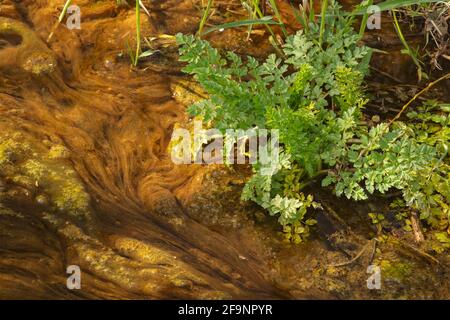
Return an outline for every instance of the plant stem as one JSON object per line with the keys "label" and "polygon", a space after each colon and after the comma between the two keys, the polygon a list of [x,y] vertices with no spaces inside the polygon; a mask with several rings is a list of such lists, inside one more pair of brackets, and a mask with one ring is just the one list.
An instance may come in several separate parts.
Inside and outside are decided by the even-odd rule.
{"label": "plant stem", "polygon": [[288,35],[287,31],[283,22],[282,17],[280,13],[276,4],[275,0],[269,0],[271,6],[275,14],[275,15],[279,21],[282,31],[285,37]]}
{"label": "plant stem", "polygon": [[363,7],[366,9],[366,13],[364,14],[362,19],[360,28],[359,32],[359,36],[362,38],[365,32],[366,26],[368,19],[369,15],[367,11],[367,8],[371,6],[373,4],[373,0],[369,0],[367,4],[368,5]]}
{"label": "plant stem", "polygon": [[55,24],[52,28],[51,32],[48,37],[47,40],[47,42],[49,42],[53,36],[55,31],[58,26],[62,21],[67,12],[68,9],[71,4],[72,0],[66,0],[65,4],[61,12],[57,22]]}
{"label": "plant stem", "polygon": [[140,23],[140,1],[138,0],[136,0],[136,43],[136,49],[135,56],[133,60],[133,66],[137,66],[141,52],[141,42]]}
{"label": "plant stem", "polygon": [[[273,39],[273,43],[272,44],[276,50],[279,55],[283,56],[283,53],[280,47],[281,44],[279,43],[277,38],[273,30],[270,26],[269,24],[265,24],[265,25],[267,29],[270,33]],[[261,10],[259,6],[254,6],[255,10],[261,20],[264,16],[264,14]]]}
{"label": "plant stem", "polygon": [[322,4],[321,15],[320,33],[319,36],[319,46],[322,47],[323,40],[323,36],[325,31],[326,18],[326,14],[328,6],[328,0],[323,0]]}
{"label": "plant stem", "polygon": [[203,13],[203,14],[199,27],[197,34],[200,37],[202,33],[204,26],[205,25],[211,10],[212,5],[214,0],[208,0],[207,6]]}
{"label": "plant stem", "polygon": [[412,59],[418,69],[418,76],[420,82],[422,74],[422,69],[421,62],[416,56],[416,54],[409,46],[403,34],[397,19],[396,12],[392,10],[392,13],[394,21],[394,25],[398,34],[399,37],[407,53]]}

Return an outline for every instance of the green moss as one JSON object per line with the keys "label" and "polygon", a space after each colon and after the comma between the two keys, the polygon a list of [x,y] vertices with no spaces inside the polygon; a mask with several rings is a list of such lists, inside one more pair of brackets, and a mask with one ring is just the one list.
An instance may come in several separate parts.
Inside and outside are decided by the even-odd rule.
{"label": "green moss", "polygon": [[397,262],[386,260],[382,260],[380,264],[380,265],[382,272],[382,277],[386,279],[395,280],[399,282],[403,282],[411,275],[413,270],[413,265],[402,262]]}

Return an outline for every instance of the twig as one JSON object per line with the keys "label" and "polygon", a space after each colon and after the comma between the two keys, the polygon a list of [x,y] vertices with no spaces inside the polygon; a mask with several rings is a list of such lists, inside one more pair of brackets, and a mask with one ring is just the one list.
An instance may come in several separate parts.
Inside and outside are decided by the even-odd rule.
{"label": "twig", "polygon": [[346,227],[348,230],[349,228],[345,221],[338,215],[334,209],[333,209],[328,205],[324,202],[322,204],[325,210],[323,210],[324,214],[327,214],[332,217],[342,225],[342,227]]}
{"label": "twig", "polygon": [[424,241],[425,239],[423,234],[421,228],[420,220],[418,219],[417,214],[415,211],[412,211],[411,214],[411,225],[416,243],[420,243]]}
{"label": "twig", "polygon": [[395,121],[398,120],[403,113],[410,105],[413,102],[420,96],[424,93],[426,92],[432,87],[438,83],[446,79],[450,79],[450,73],[447,74],[432,82],[431,82],[424,88],[421,91],[414,95],[414,97],[405,104],[397,115],[389,122],[388,127]]}
{"label": "twig", "polygon": [[395,242],[401,246],[412,251],[416,254],[422,257],[428,261],[433,263],[440,264],[439,260],[436,259],[436,258],[429,254],[400,239],[396,237],[395,240]]}
{"label": "twig", "polygon": [[369,265],[371,265],[375,257],[377,246],[377,241],[378,240],[374,239],[376,241],[373,241],[373,247],[370,259],[369,260]]}
{"label": "twig", "polygon": [[383,71],[371,66],[370,68],[375,71],[385,76],[398,83],[402,83],[403,82],[399,79],[386,72]]}
{"label": "twig", "polygon": [[364,252],[365,252],[369,245],[369,244],[373,243],[374,239],[371,240],[365,244],[361,251],[353,258],[351,260],[344,262],[341,263],[328,265],[330,267],[339,267],[348,265],[353,263],[361,257]]}

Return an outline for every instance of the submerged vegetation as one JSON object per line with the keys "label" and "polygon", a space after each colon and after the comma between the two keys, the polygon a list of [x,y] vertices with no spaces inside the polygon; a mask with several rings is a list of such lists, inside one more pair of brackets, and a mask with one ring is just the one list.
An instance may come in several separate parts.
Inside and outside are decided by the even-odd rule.
{"label": "submerged vegetation", "polygon": [[[297,243],[303,241],[314,221],[312,208],[320,208],[320,204],[315,202],[312,194],[305,193],[305,187],[320,179],[323,187],[332,186],[335,194],[356,201],[368,199],[370,195],[385,194],[394,190],[401,191],[403,203],[408,209],[407,220],[419,213],[420,219],[438,233],[441,240],[448,243],[449,235],[450,176],[448,150],[450,141],[449,106],[435,101],[426,102],[418,109],[407,114],[409,120],[399,117],[409,104],[391,121],[373,121],[363,114],[369,100],[365,92],[364,78],[368,73],[372,49],[360,44],[361,35],[353,30],[354,16],[344,14],[336,3],[325,0],[320,21],[310,20],[306,28],[286,38],[282,58],[272,54],[262,63],[250,56],[243,58],[232,52],[221,53],[207,42],[193,36],[178,34],[177,39],[180,49],[180,60],[188,63],[183,71],[194,76],[210,97],[194,104],[188,110],[191,116],[201,117],[219,130],[256,128],[278,129],[283,149],[278,166],[269,175],[261,173],[261,165],[253,165],[254,176],[245,185],[242,195],[242,200],[252,200],[277,217],[289,239]],[[446,74],[440,81],[450,77]]]}

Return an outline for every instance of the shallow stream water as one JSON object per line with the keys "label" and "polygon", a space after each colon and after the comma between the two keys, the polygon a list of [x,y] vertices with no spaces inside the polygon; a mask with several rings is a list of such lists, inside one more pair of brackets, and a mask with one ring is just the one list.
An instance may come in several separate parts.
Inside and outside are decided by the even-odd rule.
{"label": "shallow stream water", "polygon": [[[319,214],[320,228],[308,243],[298,246],[282,242],[277,223],[253,205],[239,202],[239,193],[250,171],[246,167],[226,168],[218,166],[174,165],[167,152],[174,124],[187,122],[185,107],[196,86],[181,73],[173,44],[161,44],[159,53],[143,61],[138,69],[131,68],[126,49],[127,41],[133,43],[135,19],[134,11],[129,8],[118,8],[115,1],[76,1],[82,10],[81,30],[68,30],[63,24],[57,27],[51,40],[46,41],[54,26],[64,1],[50,0],[3,1],[0,5],[0,164],[2,169],[0,177],[0,298],[76,299],[105,298],[197,298],[201,299],[246,298],[323,298],[448,298],[448,269],[443,261],[436,265],[393,243],[386,243],[380,261],[387,261],[386,291],[367,290],[367,264],[373,261],[376,247],[363,235],[372,228],[364,217],[370,204],[349,205],[335,199],[327,192],[317,192],[317,197],[358,229],[352,232],[326,214]],[[154,1],[148,4],[150,16],[142,15],[143,34],[150,36],[196,31],[200,14],[197,1]],[[231,30],[211,38],[217,45],[262,57],[272,49],[263,36],[252,43],[245,42],[245,33]],[[78,265],[82,272],[82,290],[68,290],[66,268],[70,265]],[[342,267],[332,267],[337,262],[348,261],[367,245],[367,249],[359,261]]]}

